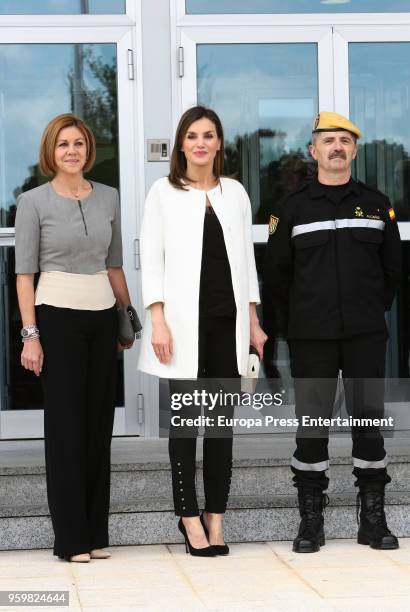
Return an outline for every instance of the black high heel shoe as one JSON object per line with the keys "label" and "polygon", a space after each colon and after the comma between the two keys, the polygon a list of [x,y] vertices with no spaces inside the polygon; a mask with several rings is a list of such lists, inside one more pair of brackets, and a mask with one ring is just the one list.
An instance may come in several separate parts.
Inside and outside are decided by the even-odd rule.
{"label": "black high heel shoe", "polygon": [[191,544],[188,537],[185,526],[182,521],[182,516],[178,523],[178,528],[184,537],[185,540],[186,554],[190,553],[192,556],[211,557],[215,557],[216,553],[213,546],[209,546],[204,548],[194,548]]}
{"label": "black high heel shoe", "polygon": [[[225,556],[229,554],[229,546],[225,544],[223,545],[211,545],[211,546],[214,550],[216,555]],[[205,534],[209,541],[209,533],[207,528],[205,524],[203,513],[200,516],[200,520],[205,532]]]}

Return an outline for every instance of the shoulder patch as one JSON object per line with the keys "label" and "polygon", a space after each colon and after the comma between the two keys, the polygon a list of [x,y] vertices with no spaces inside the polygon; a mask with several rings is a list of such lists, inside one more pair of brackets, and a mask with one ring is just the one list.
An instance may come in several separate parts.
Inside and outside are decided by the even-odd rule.
{"label": "shoulder patch", "polygon": [[269,224],[269,235],[270,235],[274,234],[277,228],[279,222],[279,218],[274,215],[270,215]]}
{"label": "shoulder patch", "polygon": [[391,207],[388,209],[388,213],[391,220],[394,221],[396,218],[394,209]]}

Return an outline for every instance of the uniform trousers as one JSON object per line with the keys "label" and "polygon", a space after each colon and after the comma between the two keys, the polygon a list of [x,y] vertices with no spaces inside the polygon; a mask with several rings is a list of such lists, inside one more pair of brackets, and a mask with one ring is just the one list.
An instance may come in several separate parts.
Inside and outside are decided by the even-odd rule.
{"label": "uniform trousers", "polygon": [[[296,438],[296,448],[291,463],[294,486],[312,486],[325,490],[329,482],[325,472],[329,466],[328,444],[329,432],[327,427],[315,427],[303,426],[302,421],[303,417],[316,417],[331,418],[333,410],[339,370],[342,372],[347,413],[354,418],[382,419],[384,412],[384,386],[386,343],[386,332],[379,332],[338,340],[290,340],[291,369],[295,384],[296,417],[300,420]],[[353,473],[356,477],[356,486],[376,481],[386,483],[390,482],[386,467],[388,462],[382,435],[377,425],[352,426],[352,439]]]}
{"label": "uniform trousers", "polygon": [[110,493],[110,453],[115,404],[115,391],[118,329],[116,307],[98,311],[76,310],[42,305],[36,307],[38,325],[45,359],[41,377],[44,394],[44,417],[46,474],[48,501],[55,536],[54,555],[69,556],[108,546],[108,520]]}
{"label": "uniform trousers", "polygon": [[[240,393],[240,378],[237,366],[235,331],[236,325],[235,317],[199,317],[199,331],[198,380],[179,380],[171,379],[169,383],[171,400],[171,420],[169,436],[169,454],[171,463],[173,495],[176,516],[198,516],[199,512],[196,489],[196,445],[198,433],[197,425],[181,425],[173,424],[173,418],[184,419],[200,417],[201,413],[201,405],[184,406],[177,411],[172,408],[173,398],[180,397],[185,393],[192,395],[194,391],[219,394],[218,402],[212,411],[204,405],[204,417],[211,419],[205,427],[203,446],[203,476],[205,500],[205,511],[215,513],[225,513],[229,492],[232,469],[232,428],[229,424],[225,425],[224,419],[232,418],[234,411],[234,402],[225,399],[224,393]],[[223,422],[218,424],[219,416]]]}

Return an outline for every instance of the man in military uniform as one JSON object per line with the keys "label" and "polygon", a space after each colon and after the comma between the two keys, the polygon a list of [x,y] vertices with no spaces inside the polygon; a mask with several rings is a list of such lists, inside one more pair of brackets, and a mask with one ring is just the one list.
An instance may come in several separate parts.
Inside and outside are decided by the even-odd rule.
{"label": "man in military uniform", "polygon": [[[351,178],[351,164],[357,153],[357,140],[361,135],[360,130],[346,118],[335,113],[321,112],[315,120],[310,151],[318,166],[318,177],[284,199],[280,209],[271,216],[265,266],[265,284],[274,308],[278,327],[289,342],[292,375],[295,380],[296,414],[299,420],[295,451],[291,462],[294,484],[297,488],[301,524],[292,548],[296,552],[317,552],[324,543],[323,512],[327,497],[323,492],[328,486],[327,470],[329,466],[327,427],[315,432],[301,425],[303,416],[329,418],[332,414],[339,372],[342,371],[348,413],[355,418],[381,418],[384,409],[383,392],[387,332],[384,313],[391,308],[400,278],[400,238],[394,212],[386,195]],[[398,540],[387,527],[384,509],[384,489],[390,478],[387,473],[387,458],[383,439],[378,426],[352,426],[353,472],[361,506],[358,542],[379,549],[398,548]]]}

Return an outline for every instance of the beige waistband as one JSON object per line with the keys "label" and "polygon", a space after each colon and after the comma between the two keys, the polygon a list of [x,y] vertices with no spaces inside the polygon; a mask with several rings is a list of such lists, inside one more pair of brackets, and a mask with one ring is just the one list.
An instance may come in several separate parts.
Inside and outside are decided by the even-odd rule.
{"label": "beige waistband", "polygon": [[112,307],[116,302],[108,276],[107,269],[93,274],[77,274],[58,271],[44,272],[41,273],[35,294],[35,305],[45,304],[58,307],[80,310],[104,310]]}

